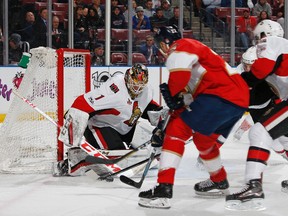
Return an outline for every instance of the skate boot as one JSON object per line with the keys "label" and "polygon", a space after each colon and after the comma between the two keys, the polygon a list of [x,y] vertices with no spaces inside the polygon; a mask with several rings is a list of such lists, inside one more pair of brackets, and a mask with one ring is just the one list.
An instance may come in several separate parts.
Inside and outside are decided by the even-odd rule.
{"label": "skate boot", "polygon": [[217,198],[229,194],[229,184],[226,178],[225,180],[224,180],[220,182],[213,182],[212,180],[208,179],[206,180],[195,184],[194,189],[196,194],[198,195],[205,196],[213,198]]}
{"label": "skate boot", "polygon": [[260,179],[252,179],[254,180],[250,180],[248,184],[240,191],[238,193],[234,193],[226,196],[226,203],[225,208],[229,210],[254,210],[258,211],[260,210],[264,210],[265,208],[262,204],[262,203],[264,199],[264,193],[262,189],[262,184]]}
{"label": "skate boot", "polygon": [[281,182],[281,183],[282,189],[281,187],[282,192],[288,193],[288,180],[285,180]]}
{"label": "skate boot", "polygon": [[65,176],[69,176],[68,169],[68,160],[66,159],[58,162],[54,162],[53,164],[52,175],[55,177]]}
{"label": "skate boot", "polygon": [[140,199],[138,203],[140,207],[141,206],[143,207],[152,208],[167,209],[171,207],[170,203],[170,199],[172,198],[173,189],[173,185],[171,184],[166,184],[160,183],[160,184],[151,189],[147,191],[140,192],[139,195]]}

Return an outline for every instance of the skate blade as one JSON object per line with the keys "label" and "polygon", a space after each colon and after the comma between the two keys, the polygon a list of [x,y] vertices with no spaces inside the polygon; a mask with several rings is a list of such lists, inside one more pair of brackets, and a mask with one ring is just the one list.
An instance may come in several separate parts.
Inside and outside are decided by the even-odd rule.
{"label": "skate blade", "polygon": [[147,208],[151,208],[164,209],[169,209],[171,207],[170,200],[171,199],[165,198],[160,198],[152,199],[140,198],[139,202],[138,203],[139,206]]}
{"label": "skate blade", "polygon": [[263,204],[263,200],[265,199],[254,199],[247,201],[243,202],[239,200],[234,200],[226,201],[225,205],[225,209],[229,210],[240,211],[261,211],[266,209],[266,208]]}
{"label": "skate blade", "polygon": [[225,196],[230,194],[229,189],[225,189],[227,190],[215,190],[204,192],[195,191],[195,194],[203,197],[204,198],[210,198],[212,199],[221,198]]}

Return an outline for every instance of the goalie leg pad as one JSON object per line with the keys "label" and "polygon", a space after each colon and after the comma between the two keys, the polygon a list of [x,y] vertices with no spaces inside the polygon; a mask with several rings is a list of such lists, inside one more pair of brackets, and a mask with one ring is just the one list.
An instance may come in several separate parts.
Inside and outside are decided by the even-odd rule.
{"label": "goalie leg pad", "polygon": [[78,147],[80,143],[87,125],[89,117],[89,114],[87,113],[71,107],[65,116],[65,121],[63,126],[61,129],[58,139],[63,142],[63,143],[69,147]]}
{"label": "goalie leg pad", "polygon": [[85,172],[89,170],[90,168],[87,166],[91,165],[86,162],[85,163],[85,159],[88,154],[82,150],[78,147],[74,147],[76,148],[72,148],[68,149],[68,171],[70,176],[81,176],[85,174]]}

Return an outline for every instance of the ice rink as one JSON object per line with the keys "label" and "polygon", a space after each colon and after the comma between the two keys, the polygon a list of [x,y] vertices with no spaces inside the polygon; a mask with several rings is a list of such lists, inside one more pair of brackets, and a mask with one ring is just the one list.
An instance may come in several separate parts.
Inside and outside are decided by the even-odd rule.
{"label": "ice rink", "polygon": [[[90,172],[89,175],[78,177],[53,177],[50,175],[16,175],[0,174],[0,216],[114,216],[187,216],[232,216],[236,215],[259,216],[283,216],[287,214],[288,206],[288,194],[281,192],[280,182],[284,179],[288,179],[287,167],[288,162],[278,155],[272,152],[264,177],[264,190],[266,198],[264,202],[266,209],[262,211],[229,211],[224,208],[224,198],[212,199],[202,198],[195,195],[193,187],[195,183],[204,180],[208,177],[206,171],[199,169],[196,165],[197,151],[192,142],[186,145],[185,153],[177,173],[174,189],[174,196],[171,202],[172,206],[169,210],[150,209],[139,207],[137,203],[139,191],[149,189],[155,185],[156,181],[156,171],[151,169],[141,188],[137,189],[122,183],[119,179],[115,179],[114,182],[104,182],[98,181],[96,175]],[[242,188],[244,181],[245,163],[248,146],[246,134],[240,141],[236,141],[231,138],[227,141],[221,149],[223,164],[227,169],[231,192],[235,192]],[[137,178],[133,178],[136,182],[140,180],[139,175]]]}

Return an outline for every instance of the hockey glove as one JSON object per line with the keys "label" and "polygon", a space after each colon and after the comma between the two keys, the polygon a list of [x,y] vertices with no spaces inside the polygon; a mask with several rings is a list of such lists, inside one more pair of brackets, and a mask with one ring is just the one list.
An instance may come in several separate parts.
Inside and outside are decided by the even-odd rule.
{"label": "hockey glove", "polygon": [[162,127],[163,121],[160,121],[157,126],[152,132],[151,142],[151,146],[157,148],[162,147],[163,143],[164,133],[161,129]]}
{"label": "hockey glove", "polygon": [[176,95],[172,97],[170,91],[168,87],[168,84],[164,83],[160,85],[160,90],[163,97],[167,105],[171,110],[175,110],[179,109],[184,106],[184,103],[183,96],[179,93]]}

